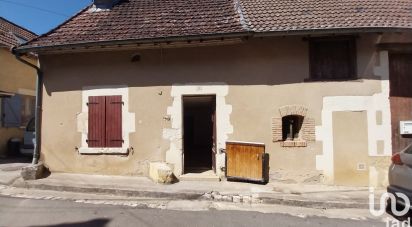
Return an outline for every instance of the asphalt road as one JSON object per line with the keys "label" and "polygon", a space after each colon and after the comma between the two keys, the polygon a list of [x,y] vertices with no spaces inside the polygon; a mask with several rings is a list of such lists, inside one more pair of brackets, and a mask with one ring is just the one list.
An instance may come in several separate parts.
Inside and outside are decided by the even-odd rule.
{"label": "asphalt road", "polygon": [[215,210],[205,211],[180,211],[153,209],[144,209],[122,206],[85,204],[68,201],[46,200],[37,200],[20,198],[0,197],[0,226],[55,226],[61,227],[72,226],[76,227],[81,226],[120,226],[122,227],[131,226],[219,226],[229,227],[230,226],[250,226],[254,227],[263,226],[279,226],[283,227],[292,226],[354,226],[358,227],[367,226],[385,226],[385,223],[372,220],[359,221],[344,219],[331,219],[323,217],[309,217],[303,218],[281,214],[268,214],[255,212],[233,211],[219,211]]}

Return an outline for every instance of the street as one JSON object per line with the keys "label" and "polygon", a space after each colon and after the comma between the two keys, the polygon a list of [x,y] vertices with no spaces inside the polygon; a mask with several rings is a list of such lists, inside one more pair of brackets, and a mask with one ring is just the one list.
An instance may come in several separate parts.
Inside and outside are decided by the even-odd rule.
{"label": "street", "polygon": [[356,226],[385,226],[386,223],[368,219],[362,220],[338,219],[333,219],[325,217],[310,216],[302,217],[284,214],[251,212],[239,211],[221,211],[213,209],[206,211],[180,211],[170,210],[127,207],[128,206],[101,205],[81,203],[69,201],[45,200],[40,200],[0,196],[0,226],[81,226],[173,226],[255,226]]}

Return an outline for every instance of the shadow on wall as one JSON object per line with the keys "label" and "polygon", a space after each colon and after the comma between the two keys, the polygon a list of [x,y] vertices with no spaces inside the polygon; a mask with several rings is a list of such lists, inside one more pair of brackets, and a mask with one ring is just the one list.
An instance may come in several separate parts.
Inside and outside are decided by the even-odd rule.
{"label": "shadow on wall", "polygon": [[[44,226],[46,227],[104,227],[112,220],[104,218],[99,218],[101,219],[95,219],[88,221],[82,222],[66,223],[62,224],[50,225]],[[45,225],[41,225],[43,226]]]}
{"label": "shadow on wall", "polygon": [[[40,57],[45,75],[45,89],[50,96],[52,92],[80,90],[85,86],[123,85],[127,84],[129,87],[168,86],[175,84],[221,82],[231,85],[276,85],[301,83],[309,79],[309,53],[308,42],[299,37],[289,37],[285,38],[278,38],[248,41],[242,44],[207,47],[177,48],[128,51],[99,52],[95,53],[76,53],[57,55],[45,55]],[[376,54],[374,44],[376,40],[376,36],[367,36],[358,40],[358,52],[357,57],[359,78],[380,80],[380,78],[373,76],[373,68]],[[140,60],[136,62],[131,61],[137,52],[140,56]]]}

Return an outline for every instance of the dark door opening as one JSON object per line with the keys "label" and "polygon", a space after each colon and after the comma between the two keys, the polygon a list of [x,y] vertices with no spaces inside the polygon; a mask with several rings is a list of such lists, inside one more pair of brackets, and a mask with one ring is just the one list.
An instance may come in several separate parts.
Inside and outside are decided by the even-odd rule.
{"label": "dark door opening", "polygon": [[215,133],[215,96],[183,96],[183,120],[184,133],[183,138],[184,160],[184,173],[198,173],[209,170],[214,169]]}

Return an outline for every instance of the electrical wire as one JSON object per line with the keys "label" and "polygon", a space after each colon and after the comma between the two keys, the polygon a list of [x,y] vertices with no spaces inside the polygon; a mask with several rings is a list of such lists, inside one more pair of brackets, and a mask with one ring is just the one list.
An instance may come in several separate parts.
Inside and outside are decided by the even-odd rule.
{"label": "electrical wire", "polygon": [[29,5],[23,3],[10,1],[8,0],[0,0],[0,2],[3,2],[16,5],[19,6],[20,6],[33,9],[40,11],[41,11],[53,14],[64,17],[68,17],[70,16],[62,13],[52,11],[47,9],[41,8],[35,6]]}

